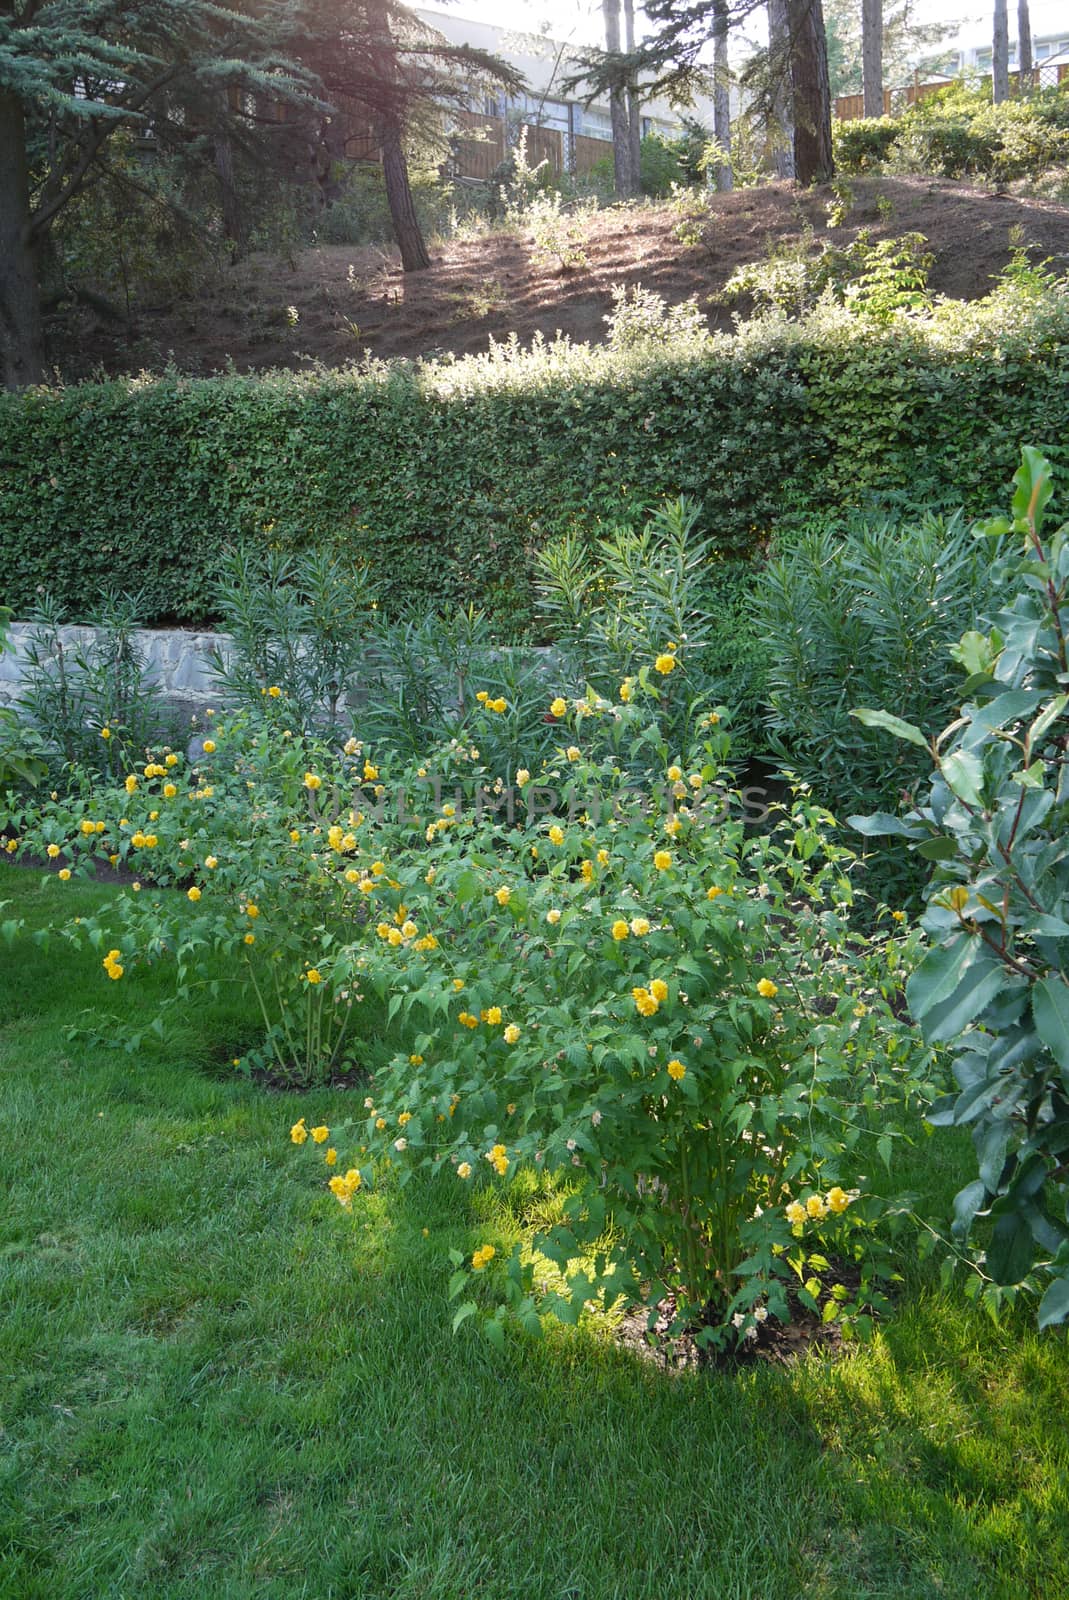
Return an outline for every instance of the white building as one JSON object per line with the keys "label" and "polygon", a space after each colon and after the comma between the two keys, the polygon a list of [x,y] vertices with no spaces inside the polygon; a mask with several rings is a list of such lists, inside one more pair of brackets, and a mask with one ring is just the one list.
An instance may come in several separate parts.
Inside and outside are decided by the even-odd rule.
{"label": "white building", "polygon": [[[529,91],[506,100],[502,93],[488,95],[482,104],[471,109],[517,123],[526,118],[532,125],[554,129],[560,133],[567,160],[576,136],[611,141],[611,124],[608,102],[584,106],[577,92],[567,96],[562,83],[581,68],[567,42],[484,22],[469,20],[452,12],[418,8],[415,15],[455,45],[466,44],[501,57],[519,70],[527,80]],[[681,115],[667,100],[657,99],[642,106],[642,132],[673,138],[683,132]],[[713,111],[711,100],[698,99],[689,113],[711,130]]]}

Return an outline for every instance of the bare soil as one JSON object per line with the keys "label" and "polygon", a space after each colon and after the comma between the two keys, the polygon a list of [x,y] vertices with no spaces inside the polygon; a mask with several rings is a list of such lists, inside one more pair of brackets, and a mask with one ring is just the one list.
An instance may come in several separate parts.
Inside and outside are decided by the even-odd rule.
{"label": "bare soil", "polygon": [[613,284],[642,284],[674,304],[696,295],[713,328],[731,331],[733,311],[717,298],[736,268],[763,257],[771,246],[800,241],[811,230],[814,251],[825,240],[844,246],[864,227],[876,240],[915,231],[925,235],[936,260],[929,279],[936,293],[963,299],[982,297],[1009,258],[1011,229],[1019,228],[1035,259],[1052,258],[1061,271],[1069,267],[1069,207],[956,182],[908,178],[850,180],[855,201],[840,227],[828,227],[827,210],[834,197],[828,187],[805,191],[783,182],[715,197],[699,243],[684,243],[676,236],[680,217],[668,204],[619,207],[596,213],[588,220],[584,247],[589,265],[569,270],[537,256],[531,234],[501,231],[442,243],[433,252],[430,270],[404,276],[394,250],[326,245],[302,250],[289,259],[251,256],[182,299],[135,305],[129,322],[112,321],[83,307],[68,307],[49,319],[50,359],[63,379],[161,370],[169,361],[186,374],[345,365],[364,355],[411,358],[479,352],[514,332],[522,343],[560,331],[579,341],[601,342]]}

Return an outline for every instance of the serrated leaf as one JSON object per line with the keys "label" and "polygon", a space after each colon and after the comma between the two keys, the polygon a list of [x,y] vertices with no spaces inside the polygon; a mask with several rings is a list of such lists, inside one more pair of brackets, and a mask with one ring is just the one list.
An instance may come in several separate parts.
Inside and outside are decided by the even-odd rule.
{"label": "serrated leaf", "polygon": [[453,1318],[452,1325],[452,1330],[455,1335],[461,1325],[477,1311],[477,1302],[469,1301],[463,1303],[458,1309]]}
{"label": "serrated leaf", "polygon": [[483,1330],[488,1340],[498,1351],[503,1350],[504,1344],[504,1327],[501,1321],[491,1317],[483,1325]]}

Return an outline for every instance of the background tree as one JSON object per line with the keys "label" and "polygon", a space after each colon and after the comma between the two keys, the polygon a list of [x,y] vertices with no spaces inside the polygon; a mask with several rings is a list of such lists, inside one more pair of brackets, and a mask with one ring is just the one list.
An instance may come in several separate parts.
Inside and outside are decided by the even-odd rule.
{"label": "background tree", "polygon": [[[916,71],[923,75],[946,68],[948,52],[946,42],[954,30],[953,25],[921,22],[917,18],[917,0],[881,0],[881,44],[883,85],[891,88]],[[823,0],[832,97],[863,92],[863,0]]]}
{"label": "background tree", "polygon": [[45,366],[41,308],[41,262],[50,231],[65,208],[106,171],[109,143],[120,129],[136,126],[189,143],[191,132],[185,112],[191,98],[213,96],[220,120],[244,115],[233,108],[227,90],[266,94],[295,104],[315,99],[314,83],[284,53],[292,40],[289,9],[272,3],[256,14],[224,0],[96,0],[0,0],[0,360],[5,388],[41,381]]}
{"label": "background tree", "polygon": [[1008,39],[1008,13],[1007,0],[994,0],[992,70],[992,97],[995,104],[1008,100],[1009,92]]}
{"label": "background tree", "polygon": [[728,0],[714,0],[713,17],[713,48],[714,138],[724,158],[718,160],[714,169],[714,179],[717,190],[728,191],[734,186],[730,159],[731,140],[730,70],[728,56],[729,13]]}
{"label": "background tree", "polygon": [[834,175],[831,128],[831,100],[825,30],[821,0],[787,0],[787,15],[790,40],[790,73],[794,139],[793,146],[795,177],[803,184],[829,181]]}
{"label": "background tree", "polygon": [[862,54],[863,108],[866,119],[883,116],[883,9],[882,0],[862,0]]}
{"label": "background tree", "polygon": [[1029,0],[1018,0],[1018,50],[1019,84],[1022,92],[1033,87],[1033,59]]}
{"label": "background tree", "polygon": [[522,75],[500,59],[474,47],[451,44],[396,0],[304,0],[301,16],[304,37],[298,48],[302,60],[320,86],[326,107],[309,106],[303,114],[314,164],[323,174],[328,196],[330,172],[345,156],[348,135],[355,131],[380,154],[393,228],[406,272],[422,270],[430,264],[412,197],[405,143],[413,137],[444,146],[442,115],[492,87],[516,94],[526,85]]}

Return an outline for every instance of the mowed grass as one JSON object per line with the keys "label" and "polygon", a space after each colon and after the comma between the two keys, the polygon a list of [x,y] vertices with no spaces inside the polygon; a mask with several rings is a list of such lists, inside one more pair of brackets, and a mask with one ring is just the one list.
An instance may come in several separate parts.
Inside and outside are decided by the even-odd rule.
{"label": "mowed grass", "polygon": [[[291,1122],[345,1116],[344,1096],[265,1094],[228,1069],[255,1025],[242,995],[207,1001],[165,1045],[154,1041],[139,1055],[67,1040],[64,1027],[81,1012],[127,1010],[150,1020],[169,983],[164,970],[108,983],[96,955],[23,942],[0,949],[0,1111],[4,1174],[0,1237],[0,1596],[23,1600],[181,1600],[525,1597],[529,1600],[789,1600],[793,1597],[1055,1597],[1069,1594],[1069,1441],[1064,1419],[1069,1363],[1064,1335],[1037,1336],[1026,1314],[999,1325],[912,1267],[898,1311],[871,1346],[841,1359],[725,1375],[667,1375],[586,1331],[557,1330],[540,1343],[512,1337],[500,1354],[470,1328],[450,1334],[448,1245],[509,1244],[505,1217],[445,1184],[359,1197],[349,1219],[326,1192],[317,1155],[288,1143]],[[106,891],[0,868],[0,897],[33,923],[101,905]],[[968,1169],[969,1152],[942,1135],[923,1143],[906,1177],[941,1208]]]}

